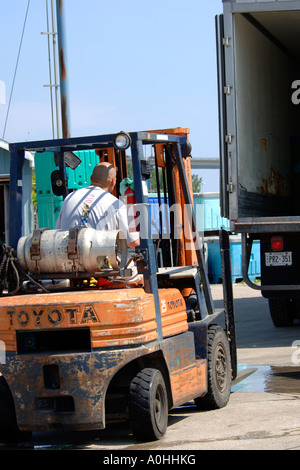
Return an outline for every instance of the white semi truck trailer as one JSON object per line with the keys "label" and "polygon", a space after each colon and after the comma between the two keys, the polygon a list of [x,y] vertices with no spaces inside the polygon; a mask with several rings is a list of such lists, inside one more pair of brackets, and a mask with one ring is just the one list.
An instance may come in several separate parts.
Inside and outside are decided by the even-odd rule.
{"label": "white semi truck trailer", "polygon": [[[264,297],[268,298],[271,316],[276,327],[291,326],[295,318],[300,317],[300,1],[278,0],[271,1],[223,0],[223,14],[216,17],[218,74],[221,169],[221,215],[230,219],[230,231],[242,235],[242,253],[243,275],[245,282],[255,289],[260,289]],[[253,284],[248,277],[248,269],[253,240],[259,240],[261,249],[261,285]]]}

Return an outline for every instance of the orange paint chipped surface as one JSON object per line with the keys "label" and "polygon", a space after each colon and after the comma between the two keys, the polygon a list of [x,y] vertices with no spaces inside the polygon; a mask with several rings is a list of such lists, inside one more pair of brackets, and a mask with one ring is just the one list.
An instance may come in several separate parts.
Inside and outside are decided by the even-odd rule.
{"label": "orange paint chipped surface", "polygon": [[162,321],[163,337],[172,336],[184,332],[188,330],[186,307],[184,299],[180,293],[177,289],[159,289],[159,294],[161,315]]}
{"label": "orange paint chipped surface", "polygon": [[177,370],[176,372],[171,373],[171,384],[174,404],[173,406],[175,407],[184,402],[203,395],[207,391],[206,376],[206,361],[196,361],[191,365],[185,368]]}
{"label": "orange paint chipped surface", "polygon": [[[111,346],[143,344],[158,339],[155,307],[153,294],[146,294],[142,288],[134,288],[132,289],[96,290],[89,290],[78,292],[39,294],[1,298],[0,315],[0,340],[5,342],[7,351],[16,351],[16,330],[35,330],[64,328],[90,327],[92,349]],[[179,291],[175,289],[163,289],[159,291],[160,307],[162,317],[163,337],[171,336],[187,330],[185,303]]]}

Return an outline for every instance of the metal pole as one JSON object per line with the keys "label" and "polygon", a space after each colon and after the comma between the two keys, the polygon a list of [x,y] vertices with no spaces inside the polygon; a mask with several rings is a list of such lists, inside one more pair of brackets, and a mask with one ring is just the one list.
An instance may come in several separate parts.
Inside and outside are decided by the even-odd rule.
{"label": "metal pole", "polygon": [[47,34],[48,52],[49,72],[50,85],[49,90],[50,88],[50,97],[51,111],[52,129],[52,133],[53,139],[55,138],[54,127],[53,105],[52,81],[51,59],[50,50],[50,39],[49,20],[49,15],[48,0],[46,0],[46,10],[47,30]]}
{"label": "metal pole", "polygon": [[9,245],[15,249],[17,249],[18,240],[22,237],[22,223],[23,219],[22,214],[22,206],[23,184],[23,180],[22,176],[23,172],[23,166],[25,158],[25,150],[12,150],[10,158],[10,188],[9,186],[10,209],[14,209],[10,211],[9,224]]}
{"label": "metal pole", "polygon": [[52,18],[52,23],[53,45],[53,50],[54,72],[54,80],[55,92],[56,114],[57,139],[58,138],[60,138],[60,127],[59,122],[60,124],[59,113],[59,101],[58,88],[57,65],[57,59],[56,38],[56,34],[57,36],[55,21],[55,15],[54,0],[51,0]]}
{"label": "metal pole", "polygon": [[65,29],[64,22],[64,7],[63,0],[56,0],[57,27],[58,33],[59,62],[60,68],[60,86],[61,102],[61,106],[62,128],[63,138],[70,138],[70,121],[69,98],[69,93],[67,76],[66,49]]}

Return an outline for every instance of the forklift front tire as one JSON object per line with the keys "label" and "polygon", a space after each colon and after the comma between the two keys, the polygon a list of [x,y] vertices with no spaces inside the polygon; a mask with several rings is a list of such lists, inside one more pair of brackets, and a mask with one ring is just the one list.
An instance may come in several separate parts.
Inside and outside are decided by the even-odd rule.
{"label": "forklift front tire", "polygon": [[221,408],[226,406],[229,400],[231,389],[231,366],[229,342],[224,330],[220,326],[212,325],[208,330],[208,341],[207,362],[208,372],[207,370],[208,389],[207,394],[194,400],[196,405],[199,410],[212,410]]}
{"label": "forklift front tire", "polygon": [[166,432],[168,421],[168,400],[166,387],[164,379],[160,371],[156,369],[149,368],[145,368],[136,375],[130,384],[129,397],[129,417],[132,430],[134,437],[140,441],[145,441],[158,440],[162,438]]}

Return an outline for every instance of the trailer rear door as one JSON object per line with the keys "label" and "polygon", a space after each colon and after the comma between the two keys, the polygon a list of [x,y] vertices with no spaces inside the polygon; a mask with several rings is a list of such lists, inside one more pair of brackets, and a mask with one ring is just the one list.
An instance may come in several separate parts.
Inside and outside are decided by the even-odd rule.
{"label": "trailer rear door", "polygon": [[228,186],[228,167],[226,157],[226,137],[227,133],[226,110],[226,97],[224,92],[225,84],[225,74],[224,51],[223,41],[224,39],[224,19],[223,15],[217,15],[216,20],[217,53],[218,81],[219,114],[219,116],[220,162],[220,195],[221,213],[222,217],[229,218],[228,199],[227,184]]}

